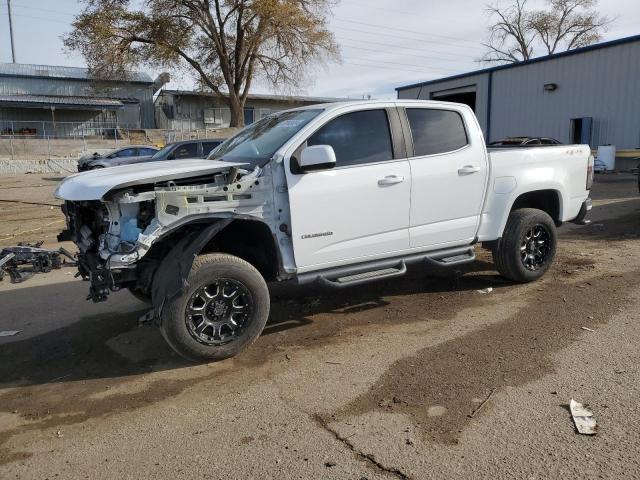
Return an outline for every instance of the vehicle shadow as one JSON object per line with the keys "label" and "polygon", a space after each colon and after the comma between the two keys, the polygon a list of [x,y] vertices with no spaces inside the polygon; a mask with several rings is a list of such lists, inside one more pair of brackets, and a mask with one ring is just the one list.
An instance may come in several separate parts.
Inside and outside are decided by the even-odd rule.
{"label": "vehicle shadow", "polygon": [[568,229],[561,230],[561,237],[568,239],[583,240],[620,241],[631,240],[640,238],[640,198],[637,199],[625,200],[607,204],[598,205],[594,206],[588,217],[593,222],[585,226],[576,226],[570,225]]}
{"label": "vehicle shadow", "polygon": [[[172,352],[157,328],[138,325],[138,320],[147,308],[124,291],[119,293],[107,303],[95,305],[84,301],[87,285],[82,282],[69,282],[0,292],[0,303],[5,311],[0,323],[0,330],[12,329],[23,330],[19,335],[0,339],[0,390],[19,385],[36,385],[60,382],[131,376],[157,371],[178,369],[193,366]],[[414,268],[405,277],[354,288],[335,290],[308,286],[282,285],[272,286],[273,302],[269,321],[263,333],[266,336],[320,322],[332,322],[331,317],[311,318],[318,314],[347,314],[370,311],[388,306],[394,296],[408,296],[432,293],[463,292],[489,287],[500,288],[511,284],[497,277],[490,262],[477,261],[463,270],[425,273]],[[451,308],[460,309],[466,307],[462,304]]]}

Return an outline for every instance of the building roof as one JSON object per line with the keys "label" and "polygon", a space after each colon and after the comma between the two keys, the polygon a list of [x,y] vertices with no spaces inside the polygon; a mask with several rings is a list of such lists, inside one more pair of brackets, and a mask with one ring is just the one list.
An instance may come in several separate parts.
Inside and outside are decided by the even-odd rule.
{"label": "building roof", "polygon": [[51,106],[61,108],[83,107],[89,109],[113,109],[122,108],[129,100],[93,97],[63,96],[31,95],[29,94],[22,94],[18,95],[0,95],[0,105],[7,106],[14,106],[42,108],[47,108]]}
{"label": "building roof", "polygon": [[[79,80],[95,80],[89,73],[87,68],[30,64],[8,63],[0,63],[0,77],[5,76],[21,77],[44,78],[70,79]],[[153,79],[147,73],[133,72],[127,72],[126,78],[121,81],[140,83],[153,83]]]}
{"label": "building roof", "polygon": [[[247,98],[249,100],[261,100],[289,102],[320,103],[329,103],[346,100],[342,98],[314,97],[304,96],[289,96],[265,94],[249,94]],[[161,94],[167,94],[177,96],[207,96],[216,97],[220,96],[227,97],[228,93],[222,93],[221,95],[211,92],[172,90],[166,89],[161,92]]]}
{"label": "building roof", "polygon": [[636,42],[640,42],[640,35],[636,35],[619,39],[587,46],[580,48],[535,58],[525,61],[497,66],[433,80],[397,87],[396,91],[407,89],[420,87],[447,81],[479,75],[501,70],[505,70],[555,59],[574,55],[600,49]]}

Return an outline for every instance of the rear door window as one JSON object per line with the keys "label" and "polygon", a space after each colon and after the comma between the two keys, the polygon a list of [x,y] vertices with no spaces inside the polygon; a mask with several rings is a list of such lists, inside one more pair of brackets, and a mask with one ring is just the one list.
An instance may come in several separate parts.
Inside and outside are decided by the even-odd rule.
{"label": "rear door window", "polygon": [[198,143],[193,143],[189,143],[180,145],[175,148],[173,152],[173,158],[177,159],[188,158],[198,158]]}
{"label": "rear door window", "polygon": [[392,160],[393,152],[390,128],[386,111],[382,109],[348,113],[334,119],[322,127],[308,139],[307,145],[329,145],[335,150],[337,167]]}
{"label": "rear door window", "polygon": [[136,156],[137,152],[137,149],[133,148],[129,148],[121,150],[117,153],[117,157],[131,157]]}
{"label": "rear door window", "polygon": [[434,109],[410,108],[406,110],[413,140],[415,156],[423,156],[439,154],[455,151],[465,146],[469,143],[463,119],[458,112],[448,110]]}

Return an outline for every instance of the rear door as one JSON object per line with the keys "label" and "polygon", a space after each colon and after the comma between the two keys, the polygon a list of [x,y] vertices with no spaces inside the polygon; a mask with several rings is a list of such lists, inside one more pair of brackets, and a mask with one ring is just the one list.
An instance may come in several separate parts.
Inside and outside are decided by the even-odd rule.
{"label": "rear door", "polygon": [[288,168],[287,175],[295,259],[299,272],[313,270],[385,256],[408,249],[409,206],[411,185],[409,165],[406,156],[398,112],[395,108],[388,109],[380,108],[345,113],[331,119],[308,138],[305,145],[330,145],[335,150],[337,163],[334,169],[297,174]]}
{"label": "rear door", "polygon": [[472,242],[477,232],[488,173],[487,152],[479,129],[469,110],[467,119],[458,110],[430,107],[426,108],[406,108],[406,126],[413,144],[409,160],[412,179],[410,222],[410,244],[411,248],[428,247],[439,248]]}

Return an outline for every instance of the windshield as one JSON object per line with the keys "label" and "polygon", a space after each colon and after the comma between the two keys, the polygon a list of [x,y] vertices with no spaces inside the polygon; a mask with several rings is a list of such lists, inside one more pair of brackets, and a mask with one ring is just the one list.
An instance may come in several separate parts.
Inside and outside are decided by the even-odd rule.
{"label": "windshield", "polygon": [[251,169],[257,166],[263,166],[283,144],[299,131],[322,111],[321,109],[307,109],[303,110],[289,111],[273,114],[249,126],[233,137],[223,143],[211,152],[207,158],[224,161],[250,164]]}
{"label": "windshield", "polygon": [[161,159],[166,156],[167,153],[172,149],[173,145],[169,144],[170,145],[167,145],[163,148],[155,153],[152,157],[154,159]]}

